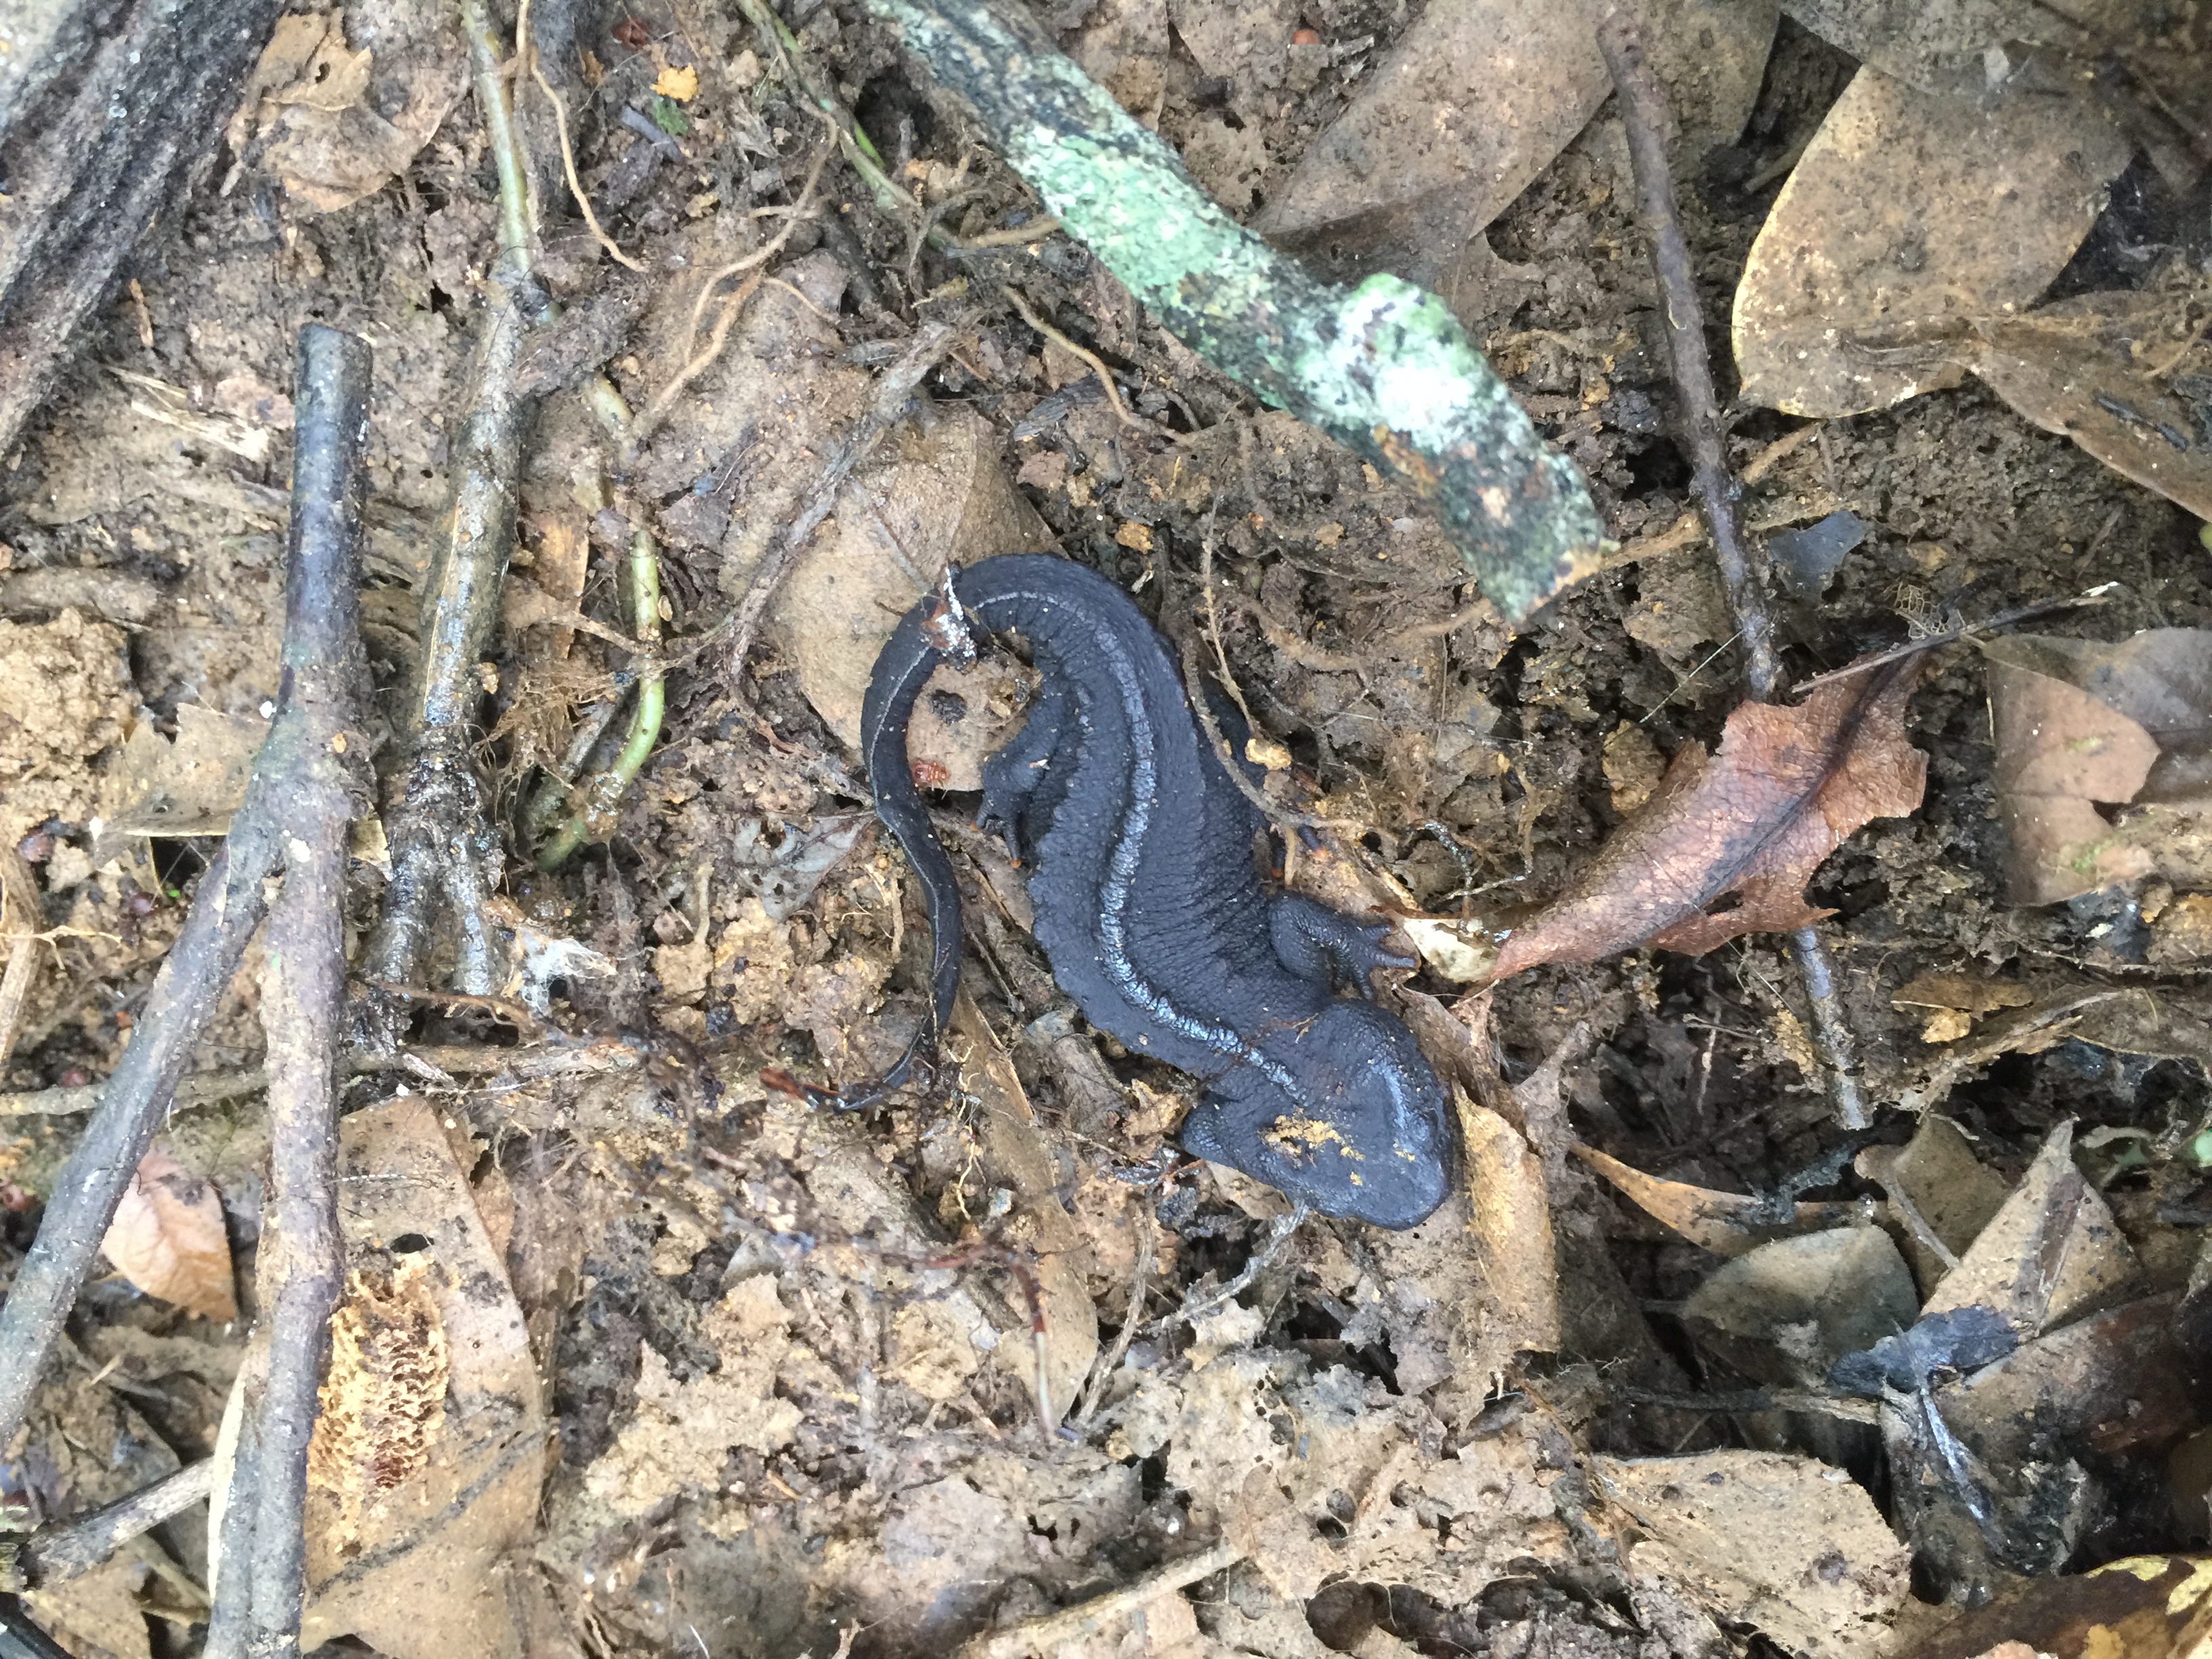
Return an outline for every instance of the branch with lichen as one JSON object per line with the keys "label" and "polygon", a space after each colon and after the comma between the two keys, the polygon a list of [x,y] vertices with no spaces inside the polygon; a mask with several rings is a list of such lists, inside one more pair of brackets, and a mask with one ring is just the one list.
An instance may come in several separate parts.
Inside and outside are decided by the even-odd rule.
{"label": "branch with lichen", "polygon": [[942,89],[969,104],[1006,161],[1169,331],[1265,400],[1317,427],[1431,503],[1487,598],[1516,623],[1595,566],[1605,543],[1602,524],[1577,469],[1541,441],[1532,423],[1438,297],[1384,273],[1348,289],[1321,282],[1237,222],[1195,185],[1172,149],[1073,64],[1018,7],[981,0],[866,0],[870,10],[895,26]]}

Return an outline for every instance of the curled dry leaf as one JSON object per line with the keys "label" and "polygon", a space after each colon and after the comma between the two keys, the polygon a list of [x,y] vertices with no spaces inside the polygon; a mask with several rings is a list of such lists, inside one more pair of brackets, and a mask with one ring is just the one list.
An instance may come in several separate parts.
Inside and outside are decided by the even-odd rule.
{"label": "curled dry leaf", "polygon": [[102,1252],[122,1276],[143,1292],[177,1304],[194,1314],[224,1322],[237,1318],[232,1262],[219,1196],[212,1184],[186,1170],[166,1147],[156,1144],[142,1160],[102,1242]]}
{"label": "curled dry leaf", "polygon": [[1854,1206],[1832,1201],[1800,1201],[1778,1222],[1767,1200],[1754,1196],[1716,1191],[1647,1175],[1593,1147],[1577,1144],[1571,1149],[1595,1171],[1648,1213],[1694,1244],[1723,1256],[1738,1256],[1775,1237],[1810,1232],[1841,1224],[1852,1218]]}
{"label": "curled dry leaf", "polygon": [[2139,1264],[2101,1195],[2085,1181],[2071,1158],[2072,1127],[2069,1121],[2054,1130],[2021,1182],[1927,1298],[1923,1316],[1971,1306],[1991,1308],[2025,1338],[2041,1334],[2118,1301],[2139,1274]]}
{"label": "curled dry leaf", "polygon": [[1719,750],[1711,755],[1694,742],[1682,750],[1647,805],[1613,835],[1574,888],[1504,942],[1495,972],[1500,978],[1545,963],[1592,961],[1643,943],[1695,955],[1747,932],[1793,930],[1830,914],[1806,904],[1802,890],[1820,860],[1872,817],[1908,814],[1919,805],[1924,786],[1927,757],[1905,742],[1901,719],[1922,659],[1908,658],[1823,684],[1797,707],[1744,703],[1729,716]]}
{"label": "curled dry leaf", "polygon": [[[2212,629],[2146,629],[2118,644],[2027,635],[1984,641],[1996,749],[1995,777],[1998,814],[2009,838],[2008,872],[2015,902],[2055,902],[2112,882],[2167,871],[2189,878],[2201,860],[2191,832],[2212,788]],[[2099,808],[2132,805],[2151,809],[2112,822]]]}
{"label": "curled dry leaf", "polygon": [[1747,399],[1804,416],[1836,417],[1876,409],[1960,381],[1972,348],[1972,327],[2027,306],[2066,264],[2104,207],[2107,186],[2126,165],[2131,148],[2107,113],[2087,99],[2051,95],[2046,89],[2010,85],[1994,97],[1921,93],[1872,69],[1863,69],[1832,108],[1783,190],[1751,250],[1734,305],[1733,340]]}
{"label": "curled dry leaf", "polygon": [[[1587,124],[1613,89],[1594,34],[1601,0],[1530,5],[1521,0],[1464,0],[1428,8],[1375,70],[1350,106],[1312,145],[1255,222],[1255,228],[1340,276],[1366,274],[1379,261],[1425,284],[1442,279],[1462,247],[1505,208]],[[1630,0],[1671,103],[1695,120],[1676,147],[1687,161],[1737,137],[1757,96],[1778,19],[1771,0]]]}

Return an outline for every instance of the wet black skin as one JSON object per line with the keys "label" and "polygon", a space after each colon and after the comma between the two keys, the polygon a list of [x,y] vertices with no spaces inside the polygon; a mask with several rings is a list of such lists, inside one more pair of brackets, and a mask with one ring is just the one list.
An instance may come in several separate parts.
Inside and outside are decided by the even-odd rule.
{"label": "wet black skin", "polygon": [[[948,1023],[959,971],[960,899],[955,875],[913,781],[905,733],[917,697],[933,668],[968,646],[962,623],[1022,635],[1032,650],[1042,687],[1022,732],[986,763],[984,818],[1008,830],[1028,865],[1036,933],[1059,982],[1091,1022],[1128,1047],[1206,1079],[1210,1086],[1178,1132],[1186,1151],[1253,1176],[1320,1212],[1400,1230],[1427,1218],[1449,1192],[1451,1144],[1446,1097],[1405,1024],[1364,998],[1374,968],[1403,963],[1381,947],[1388,928],[1366,926],[1304,897],[1264,888],[1252,854],[1261,815],[1235,786],[1194,719],[1165,643],[1124,591],[1085,568],[1051,556],[1005,556],[956,573],[951,605],[934,593],[903,619],[877,662],[862,713],[863,748],[880,816],[916,869],[933,933],[932,1023],[917,1040],[917,1053]],[[903,1080],[918,1056],[911,1053],[886,1080]],[[1338,981],[1350,981],[1360,998],[1336,995]]]}

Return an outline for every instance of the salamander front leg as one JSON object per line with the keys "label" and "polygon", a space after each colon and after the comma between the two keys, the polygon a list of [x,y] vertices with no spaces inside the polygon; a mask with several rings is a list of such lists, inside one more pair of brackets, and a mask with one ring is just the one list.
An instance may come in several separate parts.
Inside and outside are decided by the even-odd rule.
{"label": "salamander front leg", "polygon": [[1269,920],[1272,942],[1277,957],[1291,972],[1310,981],[1350,981],[1364,997],[1372,995],[1369,976],[1378,968],[1413,968],[1415,960],[1384,949],[1383,942],[1394,930],[1390,923],[1366,924],[1297,894],[1278,895],[1271,904]]}
{"label": "salamander front leg", "polygon": [[1056,682],[1048,684],[1031,708],[1023,728],[1010,742],[986,759],[981,769],[983,798],[977,820],[979,828],[1000,834],[1011,855],[1018,860],[1024,854],[1023,819],[1030,799],[1043,782],[1047,768],[1073,714],[1073,699],[1065,686]]}

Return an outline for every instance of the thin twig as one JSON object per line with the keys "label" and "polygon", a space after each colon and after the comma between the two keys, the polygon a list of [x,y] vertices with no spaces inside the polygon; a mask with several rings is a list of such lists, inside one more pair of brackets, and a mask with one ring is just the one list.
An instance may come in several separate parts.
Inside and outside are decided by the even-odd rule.
{"label": "thin twig", "polygon": [[1157,1261],[1159,1228],[1157,1218],[1151,1210],[1133,1205],[1132,1208],[1142,1218],[1122,1323],[1112,1346],[1096,1360],[1076,1408],[1068,1418],[1069,1426],[1079,1433],[1085,1431],[1103,1401],[1105,1392],[1127,1352],[1141,1322],[1147,1283]]}
{"label": "thin twig", "polygon": [[533,44],[521,36],[522,21],[518,21],[517,54],[527,60],[532,78],[552,106],[565,178],[588,229],[609,255],[620,264],[634,271],[645,272],[647,265],[625,253],[600,222],[579,177],[568,130],[565,101],[546,77],[538,60]]}
{"label": "thin twig", "polygon": [[[1723,426],[1705,346],[1703,318],[1665,154],[1666,103],[1633,21],[1618,9],[1608,10],[1597,27],[1598,40],[1617,88],[1638,188],[1639,212],[1650,237],[1683,430],[1692,465],[1692,486],[1705,515],[1723,580],[1743,646],[1747,683],[1752,700],[1771,703],[1781,693],[1782,672],[1764,589],[1747,550],[1740,514],[1738,489],[1728,473],[1722,441]],[[1839,994],[1834,962],[1818,928],[1808,924],[1790,934],[1790,950],[1801,972],[1812,1015],[1811,1031],[1826,1072],[1830,1105],[1841,1126],[1850,1131],[1868,1127],[1872,1116],[1860,1079],[1856,1040]]]}
{"label": "thin twig", "polygon": [[2060,611],[2103,605],[2121,586],[2118,582],[2101,584],[2069,599],[2042,602],[2007,611],[1976,623],[1966,623],[1910,641],[1891,649],[1856,660],[1843,667],[1798,682],[1790,690],[1798,695],[1836,680],[1849,678],[1918,653],[2004,629]]}
{"label": "thin twig", "polygon": [[683,390],[718,360],[735,321],[763,279],[757,275],[727,296],[706,348],[694,356],[690,350],[706,307],[720,283],[764,264],[779,252],[807,215],[822,170],[835,149],[826,144],[814,160],[793,213],[776,235],[759,248],[711,272],[702,285],[689,319],[683,350],[687,361],[630,423],[624,459],[632,461]]}
{"label": "thin twig", "polygon": [[1132,412],[1123,400],[1111,370],[1098,355],[1077,343],[1042,318],[1029,304],[1018,289],[1007,283],[1001,289],[1025,324],[1063,350],[1084,362],[1097,377],[1115,416],[1125,425],[1142,432],[1157,434],[1158,429],[1155,423]]}
{"label": "thin twig", "polygon": [[1076,1605],[1030,1619],[1006,1629],[977,1635],[957,1650],[956,1659],[1014,1659],[1031,1654],[1060,1652],[1082,1644],[1085,1638],[1103,1633],[1111,1621],[1121,1620],[1153,1601],[1229,1569],[1246,1556],[1243,1547],[1224,1542],[1206,1551],[1160,1566],[1127,1585]]}
{"label": "thin twig", "polygon": [[1236,1299],[1273,1262],[1288,1240],[1315,1212],[1304,1200],[1298,1200],[1286,1212],[1273,1218],[1267,1233],[1238,1273],[1209,1294],[1188,1299],[1174,1311],[1152,1322],[1146,1329],[1152,1334],[1164,1334],[1182,1322],[1193,1321]]}
{"label": "thin twig", "polygon": [[660,639],[659,544],[648,531],[638,530],[633,533],[629,575],[634,629],[641,654],[635,702],[623,744],[609,768],[579,792],[577,807],[537,857],[540,869],[557,869],[586,840],[605,840],[611,837],[617,810],[659,739],[665,711],[665,673],[652,659]]}
{"label": "thin twig", "polygon": [[40,1528],[21,1545],[14,1559],[20,1582],[0,1588],[44,1588],[79,1576],[104,1564],[131,1540],[209,1498],[216,1467],[214,1459],[203,1459],[128,1497],[82,1516]]}

